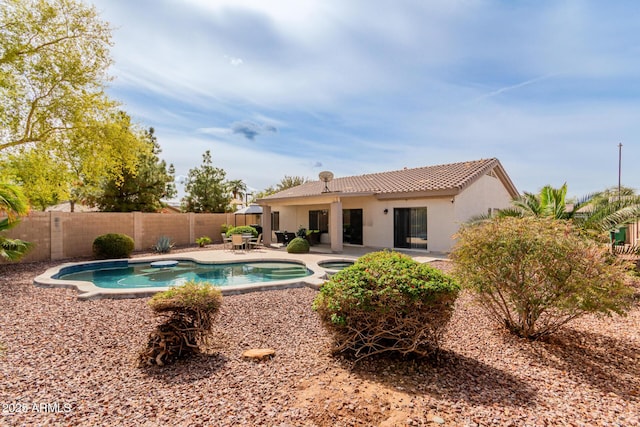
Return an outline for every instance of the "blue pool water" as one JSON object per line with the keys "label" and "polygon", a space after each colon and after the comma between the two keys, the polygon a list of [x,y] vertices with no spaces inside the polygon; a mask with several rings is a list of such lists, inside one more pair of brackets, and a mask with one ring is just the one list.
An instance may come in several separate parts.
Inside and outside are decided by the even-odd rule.
{"label": "blue pool water", "polygon": [[199,282],[207,282],[217,286],[226,286],[275,281],[305,277],[313,273],[302,264],[286,262],[257,262],[218,264],[204,264],[188,261],[180,261],[177,265],[169,267],[153,266],[149,263],[128,263],[128,261],[111,261],[102,263],[78,265],[64,268],[53,278],[64,280],[93,282],[97,287],[122,289],[178,286],[192,280]]}
{"label": "blue pool water", "polygon": [[326,269],[335,270],[341,270],[348,267],[352,266],[354,263],[354,261],[322,261],[317,264]]}

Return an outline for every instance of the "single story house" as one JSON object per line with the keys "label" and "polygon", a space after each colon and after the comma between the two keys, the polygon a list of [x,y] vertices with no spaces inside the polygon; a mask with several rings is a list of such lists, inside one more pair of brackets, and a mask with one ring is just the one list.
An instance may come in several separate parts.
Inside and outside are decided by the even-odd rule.
{"label": "single story house", "polygon": [[295,232],[301,227],[320,232],[321,243],[329,243],[333,252],[341,252],[344,245],[358,245],[375,248],[411,249],[420,251],[449,252],[454,244],[453,236],[461,224],[478,215],[490,213],[494,210],[509,207],[512,199],[518,197],[519,193],[499,161],[495,158],[448,164],[413,168],[332,179],[332,173],[321,173],[321,180],[308,182],[257,200],[263,209],[263,239],[266,245],[273,241],[272,230]]}

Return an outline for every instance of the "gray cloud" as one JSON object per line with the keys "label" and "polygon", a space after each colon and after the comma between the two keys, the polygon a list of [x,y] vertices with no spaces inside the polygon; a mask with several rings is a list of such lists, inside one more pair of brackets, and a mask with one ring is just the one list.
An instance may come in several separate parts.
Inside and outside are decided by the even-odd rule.
{"label": "gray cloud", "polygon": [[241,134],[246,138],[250,140],[255,140],[256,136],[266,133],[277,133],[277,128],[271,125],[260,124],[250,121],[242,121],[240,122],[236,122],[231,125],[231,129],[234,134]]}

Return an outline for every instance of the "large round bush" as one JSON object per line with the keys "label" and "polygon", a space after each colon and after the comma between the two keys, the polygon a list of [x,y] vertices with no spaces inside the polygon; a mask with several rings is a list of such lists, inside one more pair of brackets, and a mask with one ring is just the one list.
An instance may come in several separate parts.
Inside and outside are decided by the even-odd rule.
{"label": "large round bush", "polygon": [[461,228],[457,236],[459,240],[451,255],[455,263],[454,273],[463,285],[473,291],[490,316],[517,335],[530,338],[537,338],[550,334],[566,323],[584,314],[594,312],[606,314],[615,313],[622,314],[628,305],[631,289],[625,285],[624,267],[610,256],[606,248],[582,236],[570,222],[544,218],[526,217],[497,219],[480,225],[471,225]]}
{"label": "large round bush", "polygon": [[323,325],[333,333],[337,352],[352,352],[358,359],[382,352],[397,352],[403,354],[427,355],[437,350],[440,337],[452,314],[459,288],[454,280],[435,268],[417,262],[408,256],[395,252],[383,251],[368,254],[358,259],[353,265],[338,272],[320,288],[320,292],[314,301],[313,308],[319,313]]}
{"label": "large round bush", "polygon": [[92,246],[94,257],[98,259],[129,258],[134,248],[134,240],[129,236],[122,234],[110,233],[104,235],[98,236],[94,241]]}
{"label": "large round bush", "polygon": [[288,253],[308,253],[310,250],[310,246],[309,242],[305,239],[301,237],[296,237],[290,241],[286,248]]}

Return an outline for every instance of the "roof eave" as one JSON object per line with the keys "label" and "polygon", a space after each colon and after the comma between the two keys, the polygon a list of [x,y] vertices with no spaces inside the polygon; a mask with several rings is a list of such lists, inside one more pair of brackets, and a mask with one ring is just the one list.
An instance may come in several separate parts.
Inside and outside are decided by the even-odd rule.
{"label": "roof eave", "polygon": [[277,203],[290,201],[295,200],[305,200],[323,198],[345,198],[356,197],[371,196],[377,194],[374,192],[341,192],[323,192],[315,194],[302,195],[296,196],[284,196],[278,197],[257,199],[256,203],[260,205],[267,205],[271,202],[277,202]]}
{"label": "roof eave", "polygon": [[445,189],[438,190],[418,191],[407,192],[385,193],[380,193],[375,195],[376,199],[381,200],[395,200],[404,199],[427,198],[434,198],[454,196],[461,192],[461,188],[449,188]]}

